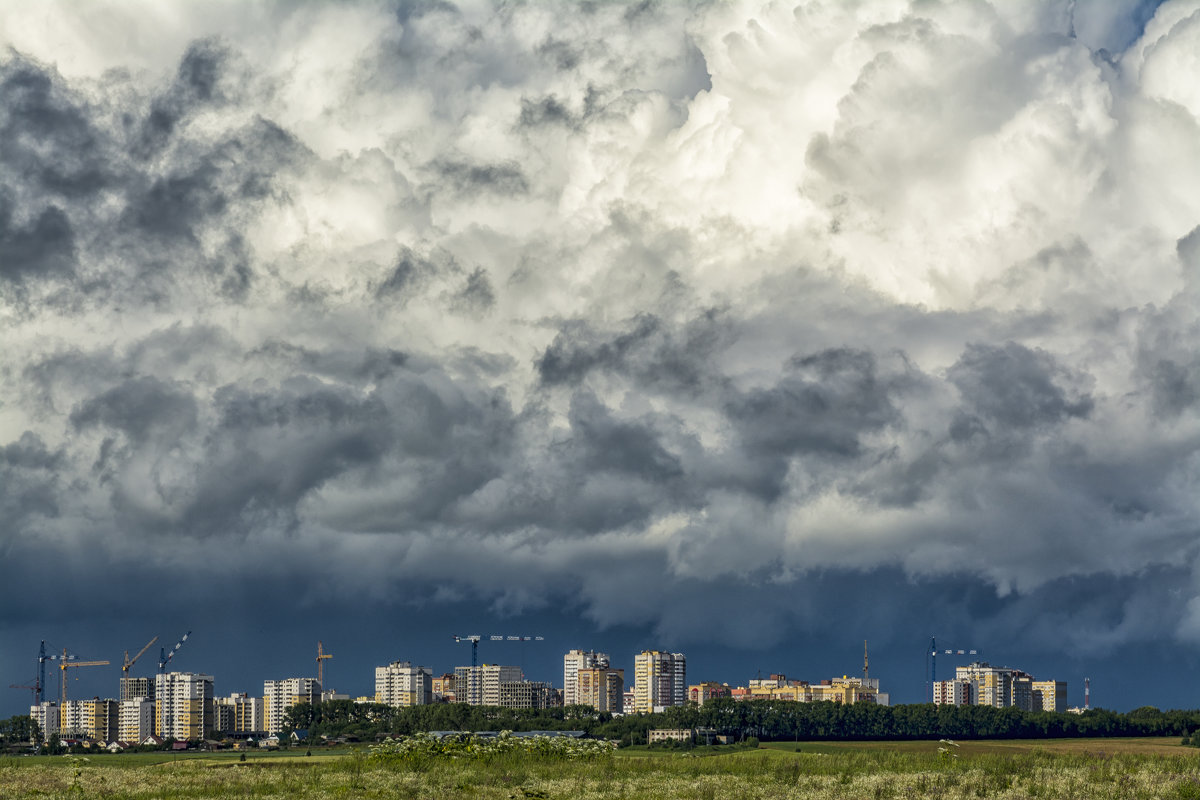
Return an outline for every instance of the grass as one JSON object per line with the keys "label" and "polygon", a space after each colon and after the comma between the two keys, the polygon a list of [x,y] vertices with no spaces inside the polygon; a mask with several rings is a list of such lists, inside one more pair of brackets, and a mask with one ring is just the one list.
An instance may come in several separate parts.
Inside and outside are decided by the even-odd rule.
{"label": "grass", "polygon": [[804,798],[936,798],[943,800],[986,798],[1025,798],[1200,799],[1200,750],[1178,746],[1178,739],[1095,739],[1087,740],[962,742],[955,759],[939,754],[937,742],[771,743],[756,751],[691,755],[662,751],[621,752],[598,762],[574,762],[514,755],[484,763],[444,759],[402,764],[373,761],[362,752],[305,756],[301,753],[252,754],[242,763],[238,754],[156,754],[98,755],[83,761],[66,757],[0,757],[0,798],[131,800],[217,799],[309,800],[383,798],[474,798],[506,800],[679,798],[685,800]]}

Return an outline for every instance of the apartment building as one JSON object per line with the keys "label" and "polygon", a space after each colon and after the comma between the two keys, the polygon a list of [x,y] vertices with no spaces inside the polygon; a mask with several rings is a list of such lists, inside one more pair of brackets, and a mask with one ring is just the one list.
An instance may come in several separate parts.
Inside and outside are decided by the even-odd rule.
{"label": "apartment building", "polygon": [[59,731],[61,736],[82,737],[106,742],[117,739],[119,727],[119,700],[102,700],[97,698],[90,700],[68,700],[61,704],[59,711]]}
{"label": "apartment building", "polygon": [[154,679],[143,677],[122,677],[120,680],[120,687],[119,700],[124,701],[139,697],[144,698],[154,698]]}
{"label": "apartment building", "polygon": [[[847,705],[859,702],[876,703],[881,699],[878,689],[878,680],[843,676],[808,686],[808,691],[811,695],[811,702],[839,702]],[[885,694],[880,704],[887,704]]]}
{"label": "apartment building", "polygon": [[576,649],[571,649],[564,657],[564,667],[563,700],[564,705],[571,705],[580,704],[578,684],[580,670],[598,668],[607,668],[611,665],[607,654]]}
{"label": "apartment building", "polygon": [[688,701],[693,702],[700,706],[709,700],[717,698],[730,696],[730,688],[727,684],[723,684],[715,682],[703,682],[703,683],[692,685],[688,687]]}
{"label": "apartment building", "polygon": [[178,740],[198,740],[204,738],[212,729],[213,676],[196,673],[171,672],[159,675],[155,683],[155,734],[165,739],[170,738]]}
{"label": "apartment building", "polygon": [[964,679],[954,679],[956,680],[938,681],[933,684],[933,703],[939,705],[974,705],[974,695],[971,681]]}
{"label": "apartment building", "polygon": [[287,711],[291,706],[306,702],[314,705],[320,702],[321,690],[320,683],[314,678],[291,678],[275,681],[264,681],[264,728],[269,734],[279,733],[283,728],[283,724]]}
{"label": "apartment building", "polygon": [[[956,702],[965,696],[970,704],[1018,708],[1022,710],[1063,710],[1066,704],[1066,682],[1050,680],[1037,681],[1028,673],[1021,670],[1005,667],[994,667],[986,662],[975,662],[957,668],[954,682],[939,682],[934,685],[934,702]],[[964,684],[963,688],[947,684]]]}
{"label": "apartment building", "polygon": [[[607,666],[596,666],[577,671],[577,690],[575,703],[593,707],[597,712],[618,713],[623,712],[624,679],[624,669],[611,669]],[[564,691],[564,705],[566,701]]]}
{"label": "apartment building", "polygon": [[635,656],[635,711],[641,713],[652,713],[673,705],[682,705],[687,699],[686,668],[686,658],[684,654],[647,650]]}
{"label": "apartment building", "polygon": [[1033,710],[1041,711],[1064,712],[1067,707],[1067,685],[1065,681],[1046,680],[1038,681],[1034,680],[1032,684],[1033,699],[1032,704]]}
{"label": "apartment building", "polygon": [[505,683],[513,683],[523,680],[522,669],[518,666],[483,664],[485,665],[455,667],[455,681],[456,701],[474,705],[500,706],[500,684]]}
{"label": "apartment building", "polygon": [[155,704],[153,700],[140,696],[119,701],[117,739],[127,742],[139,743],[155,733]]}
{"label": "apartment building", "polygon": [[455,675],[452,673],[445,673],[432,679],[432,686],[433,702],[455,702],[456,698],[455,683]]}
{"label": "apartment building", "polygon": [[49,741],[51,735],[59,733],[60,727],[60,716],[58,703],[45,701],[36,705],[31,706],[30,716],[37,724],[42,734],[43,741]]}
{"label": "apartment building", "polygon": [[433,683],[432,670],[426,667],[416,666],[406,661],[395,661],[385,666],[377,667],[375,671],[375,702],[397,707],[404,707],[430,704],[433,700]]}
{"label": "apartment building", "polygon": [[498,705],[506,708],[523,709],[543,709],[558,705],[558,690],[549,683],[518,680],[519,681],[501,682],[499,686]]}

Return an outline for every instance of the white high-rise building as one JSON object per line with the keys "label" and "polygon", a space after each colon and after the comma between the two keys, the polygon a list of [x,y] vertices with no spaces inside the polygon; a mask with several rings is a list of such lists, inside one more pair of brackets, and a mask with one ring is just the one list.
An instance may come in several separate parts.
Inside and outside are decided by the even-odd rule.
{"label": "white high-rise building", "polygon": [[671,653],[659,651],[644,651],[635,657],[635,711],[648,713],[661,710],[668,706],[685,704],[687,698],[686,667],[686,657],[681,653]]}
{"label": "white high-rise building", "polygon": [[415,666],[408,662],[395,661],[385,666],[377,667],[375,671],[375,702],[386,704],[390,706],[401,707],[430,704],[432,700],[432,669],[427,667]]}
{"label": "white high-rise building", "polygon": [[564,657],[563,705],[570,705],[579,704],[579,670],[598,668],[608,668],[610,663],[609,658],[607,654],[577,649],[571,649]]}
{"label": "white high-rise building", "polygon": [[278,733],[282,730],[286,712],[291,706],[304,702],[314,705],[320,702],[321,686],[315,678],[291,678],[282,680],[264,682],[264,717],[265,730],[272,734]]}
{"label": "white high-rise building", "polygon": [[195,673],[171,672],[158,675],[155,687],[155,732],[157,736],[179,740],[201,740],[212,730],[213,676]]}
{"label": "white high-rise building", "polygon": [[154,707],[154,701],[145,697],[137,697],[120,701],[118,732],[118,739],[133,744],[139,744],[154,733],[155,718]]}
{"label": "white high-rise building", "polygon": [[37,724],[41,732],[43,742],[48,741],[51,735],[59,733],[60,727],[60,713],[58,703],[45,701],[39,704],[31,706],[30,716]]}

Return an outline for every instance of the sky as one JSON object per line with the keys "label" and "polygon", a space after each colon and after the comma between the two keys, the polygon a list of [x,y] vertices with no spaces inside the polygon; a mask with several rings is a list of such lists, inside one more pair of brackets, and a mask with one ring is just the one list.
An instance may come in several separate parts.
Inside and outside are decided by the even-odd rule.
{"label": "sky", "polygon": [[[1200,708],[1200,197],[1200,0],[1146,2],[580,2],[45,2],[0,2],[0,673],[13,685],[33,680],[38,645],[115,663],[161,636],[131,674],[153,674],[159,648],[192,631],[171,666],[215,675],[216,693],[260,692],[263,680],[314,675],[317,641],[325,643],[327,689],[369,695],[375,666],[403,659],[443,672],[470,660],[455,634],[541,635],[542,641],[480,645],[481,661],[521,664],[530,679],[562,682],[562,654],[572,647],[605,651],[631,674],[634,653],[646,648],[686,652],[689,678],[742,684],[760,672],[811,680],[861,673],[863,646],[893,703],[924,700],[929,640],[1067,684],[1073,706],[1090,676],[1092,706]],[[70,669],[70,697],[115,696],[119,668]],[[31,693],[5,688],[0,715],[23,713]]]}

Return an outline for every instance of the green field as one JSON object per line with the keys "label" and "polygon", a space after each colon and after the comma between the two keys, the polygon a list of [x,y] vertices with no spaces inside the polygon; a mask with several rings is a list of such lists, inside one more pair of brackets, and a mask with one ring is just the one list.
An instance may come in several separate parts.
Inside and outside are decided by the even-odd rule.
{"label": "green field", "polygon": [[659,750],[621,751],[611,757],[585,762],[536,758],[517,754],[484,762],[433,758],[411,763],[371,759],[363,751],[332,753],[250,753],[244,763],[237,754],[138,754],[79,757],[0,757],[0,798],[92,798],[142,800],[185,798],[484,798],[508,800],[527,798],[591,798],[715,800],[719,798],[1192,798],[1200,798],[1200,750],[1180,746],[1177,739],[1088,739],[962,742],[940,754],[938,742],[770,743],[755,751],[682,753]]}

